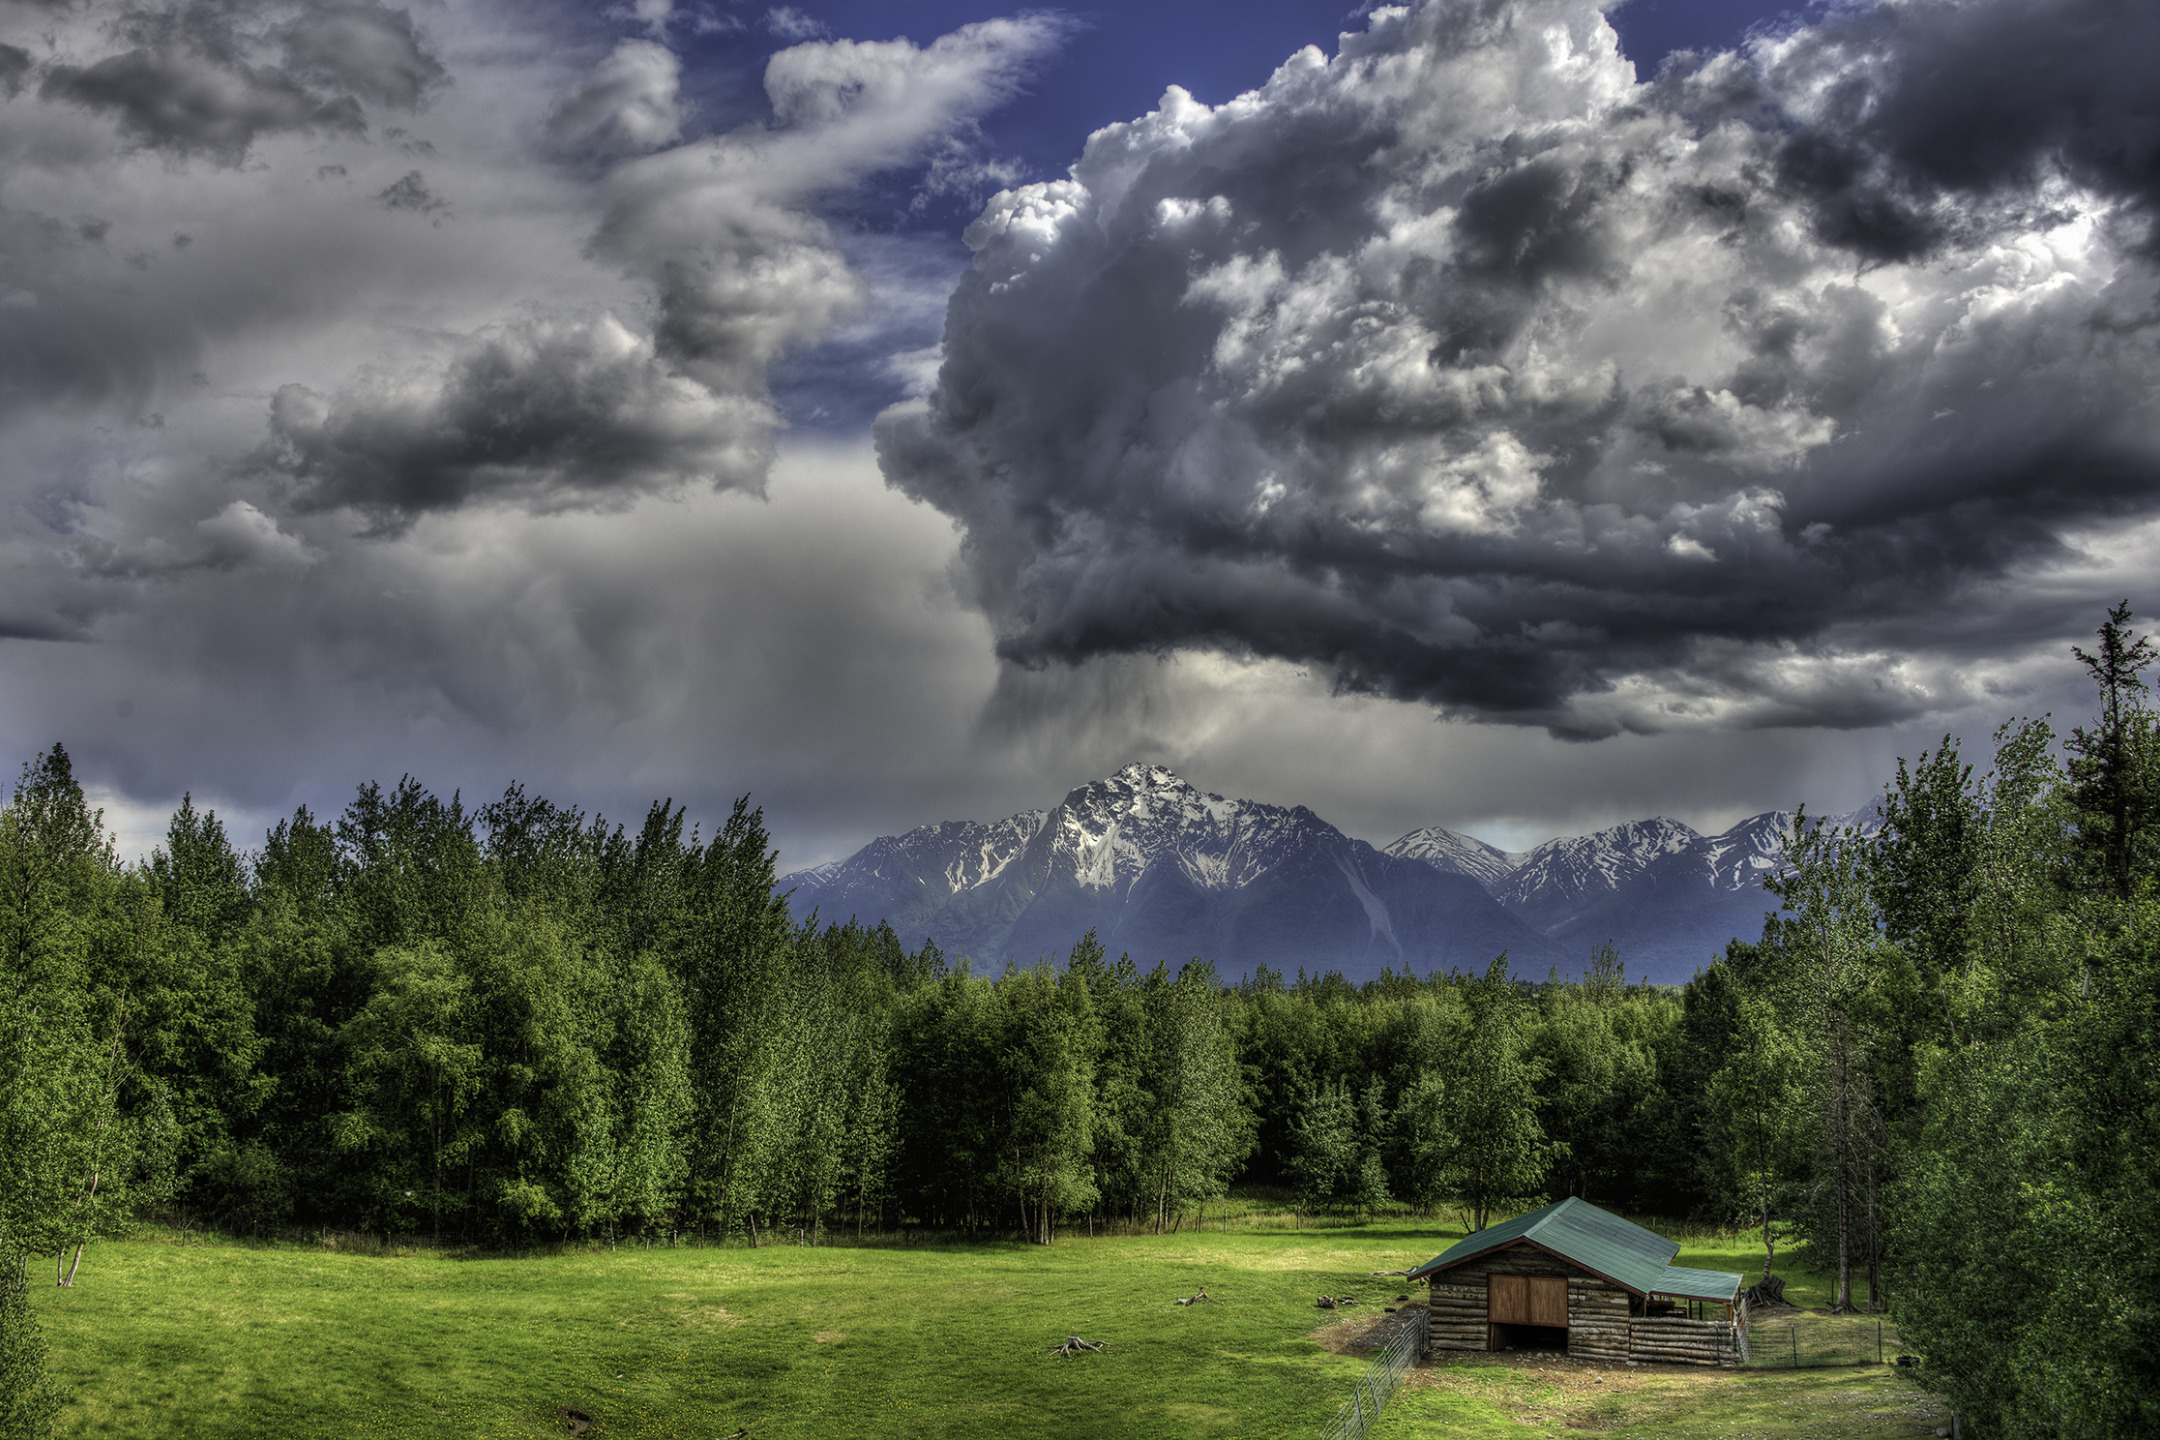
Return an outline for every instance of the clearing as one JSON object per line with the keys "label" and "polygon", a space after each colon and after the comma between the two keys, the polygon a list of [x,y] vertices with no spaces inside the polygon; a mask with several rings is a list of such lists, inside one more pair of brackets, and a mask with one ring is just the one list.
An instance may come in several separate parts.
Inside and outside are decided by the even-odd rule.
{"label": "clearing", "polygon": [[[1315,1230],[1244,1228],[1143,1238],[1067,1239],[1048,1249],[1017,1244],[647,1249],[476,1259],[420,1251],[377,1255],[299,1244],[253,1245],[157,1235],[95,1247],[75,1288],[37,1296],[55,1376],[69,1396],[59,1433],[72,1437],[532,1436],[569,1434],[568,1411],[598,1440],[644,1437],[1070,1437],[1074,1440],[1181,1437],[1316,1438],[1366,1364],[1358,1333],[1403,1291],[1402,1282],[1368,1274],[1429,1259],[1461,1233],[1426,1221]],[[1779,1371],[1594,1370],[1560,1361],[1477,1356],[1443,1361],[1418,1372],[1379,1427],[1384,1440],[1609,1432],[1617,1436],[1931,1436],[1937,1420],[1925,1397],[1888,1367]],[[1685,1248],[1679,1263],[1747,1268],[1744,1248]],[[1049,1350],[1075,1332],[1108,1348],[1063,1360]],[[1322,1291],[1363,1301],[1347,1318],[1314,1310]],[[1795,1277],[1795,1299],[1820,1303],[1808,1281]],[[1204,1286],[1208,1303],[1176,1306]]]}

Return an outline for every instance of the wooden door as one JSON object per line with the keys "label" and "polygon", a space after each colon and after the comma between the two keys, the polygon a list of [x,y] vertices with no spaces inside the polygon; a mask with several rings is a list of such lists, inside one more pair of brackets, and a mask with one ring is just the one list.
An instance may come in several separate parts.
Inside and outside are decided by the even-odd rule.
{"label": "wooden door", "polygon": [[1509,1274],[1493,1274],[1488,1277],[1488,1319],[1491,1324],[1522,1324],[1566,1328],[1568,1324],[1566,1279],[1562,1276],[1533,1276]]}
{"label": "wooden door", "polygon": [[1531,1316],[1527,1323],[1543,1326],[1566,1328],[1569,1323],[1567,1302],[1567,1279],[1563,1276],[1528,1277],[1528,1308]]}
{"label": "wooden door", "polygon": [[1488,1277],[1488,1319],[1491,1324],[1530,1324],[1530,1282],[1532,1277],[1508,1274],[1493,1274]]}

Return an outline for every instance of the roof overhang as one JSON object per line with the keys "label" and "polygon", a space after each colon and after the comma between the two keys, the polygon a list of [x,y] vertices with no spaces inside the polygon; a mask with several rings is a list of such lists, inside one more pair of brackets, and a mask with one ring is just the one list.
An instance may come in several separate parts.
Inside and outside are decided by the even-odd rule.
{"label": "roof overhang", "polygon": [[1638,1297],[1662,1296],[1679,1299],[1697,1299],[1730,1304],[1737,1298],[1743,1277],[1738,1274],[1667,1266],[1660,1278],[1664,1283],[1648,1289],[1632,1285],[1525,1235],[1479,1251],[1443,1265],[1444,1255],[1409,1272],[1408,1279],[1427,1279],[1472,1261],[1501,1254],[1516,1247],[1525,1247],[1544,1253],[1566,1265],[1599,1278]]}
{"label": "roof overhang", "polygon": [[1440,1266],[1437,1260],[1412,1271],[1409,1278],[1427,1278],[1444,1270],[1482,1258],[1501,1254],[1510,1249],[1523,1246],[1545,1253],[1567,1265],[1593,1275],[1638,1296],[1645,1296],[1649,1293],[1632,1286],[1526,1236],[1522,1236],[1492,1247],[1475,1252],[1445,1266]]}

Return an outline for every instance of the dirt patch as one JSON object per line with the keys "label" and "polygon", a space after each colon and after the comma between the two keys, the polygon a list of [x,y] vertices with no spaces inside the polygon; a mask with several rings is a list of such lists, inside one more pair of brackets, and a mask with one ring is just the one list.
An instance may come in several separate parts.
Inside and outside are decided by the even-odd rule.
{"label": "dirt patch", "polygon": [[574,1436],[584,1435],[592,1428],[593,1422],[592,1417],[584,1411],[575,1408],[567,1407],[559,1412],[559,1418],[567,1432]]}
{"label": "dirt patch", "polygon": [[738,1327],[744,1323],[743,1318],[732,1313],[724,1307],[694,1307],[680,1312],[681,1323],[687,1327],[701,1330],[730,1329]]}
{"label": "dirt patch", "polygon": [[847,1332],[832,1330],[814,1332],[813,1338],[816,1343],[821,1344],[836,1343],[847,1338]]}
{"label": "dirt patch", "polygon": [[[1688,1366],[1611,1368],[1568,1359],[1564,1356],[1524,1352],[1436,1352],[1432,1360],[1414,1369],[1408,1383],[1415,1385],[1443,1385],[1450,1370],[1485,1368],[1507,1369],[1536,1377],[1541,1382],[1559,1388],[1572,1403],[1640,1390],[1648,1377],[1702,1369]],[[1721,1372],[1708,1371],[1705,1378]]]}
{"label": "dirt patch", "polygon": [[1362,1314],[1354,1313],[1321,1326],[1311,1332],[1310,1339],[1333,1354],[1351,1355],[1375,1352],[1385,1347],[1403,1327],[1412,1321],[1407,1309],[1391,1315],[1376,1305],[1372,1311]]}

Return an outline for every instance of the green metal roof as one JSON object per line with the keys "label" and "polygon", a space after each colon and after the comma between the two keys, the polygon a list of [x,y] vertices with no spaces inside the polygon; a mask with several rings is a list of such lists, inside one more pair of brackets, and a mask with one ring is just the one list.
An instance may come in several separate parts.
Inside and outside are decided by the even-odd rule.
{"label": "green metal roof", "polygon": [[1738,1294],[1743,1277],[1733,1273],[1680,1268],[1669,1264],[1680,1247],[1656,1234],[1573,1196],[1467,1236],[1441,1255],[1410,1272],[1413,1278],[1427,1277],[1488,1252],[1520,1241],[1534,1244],[1637,1293],[1729,1302]]}

